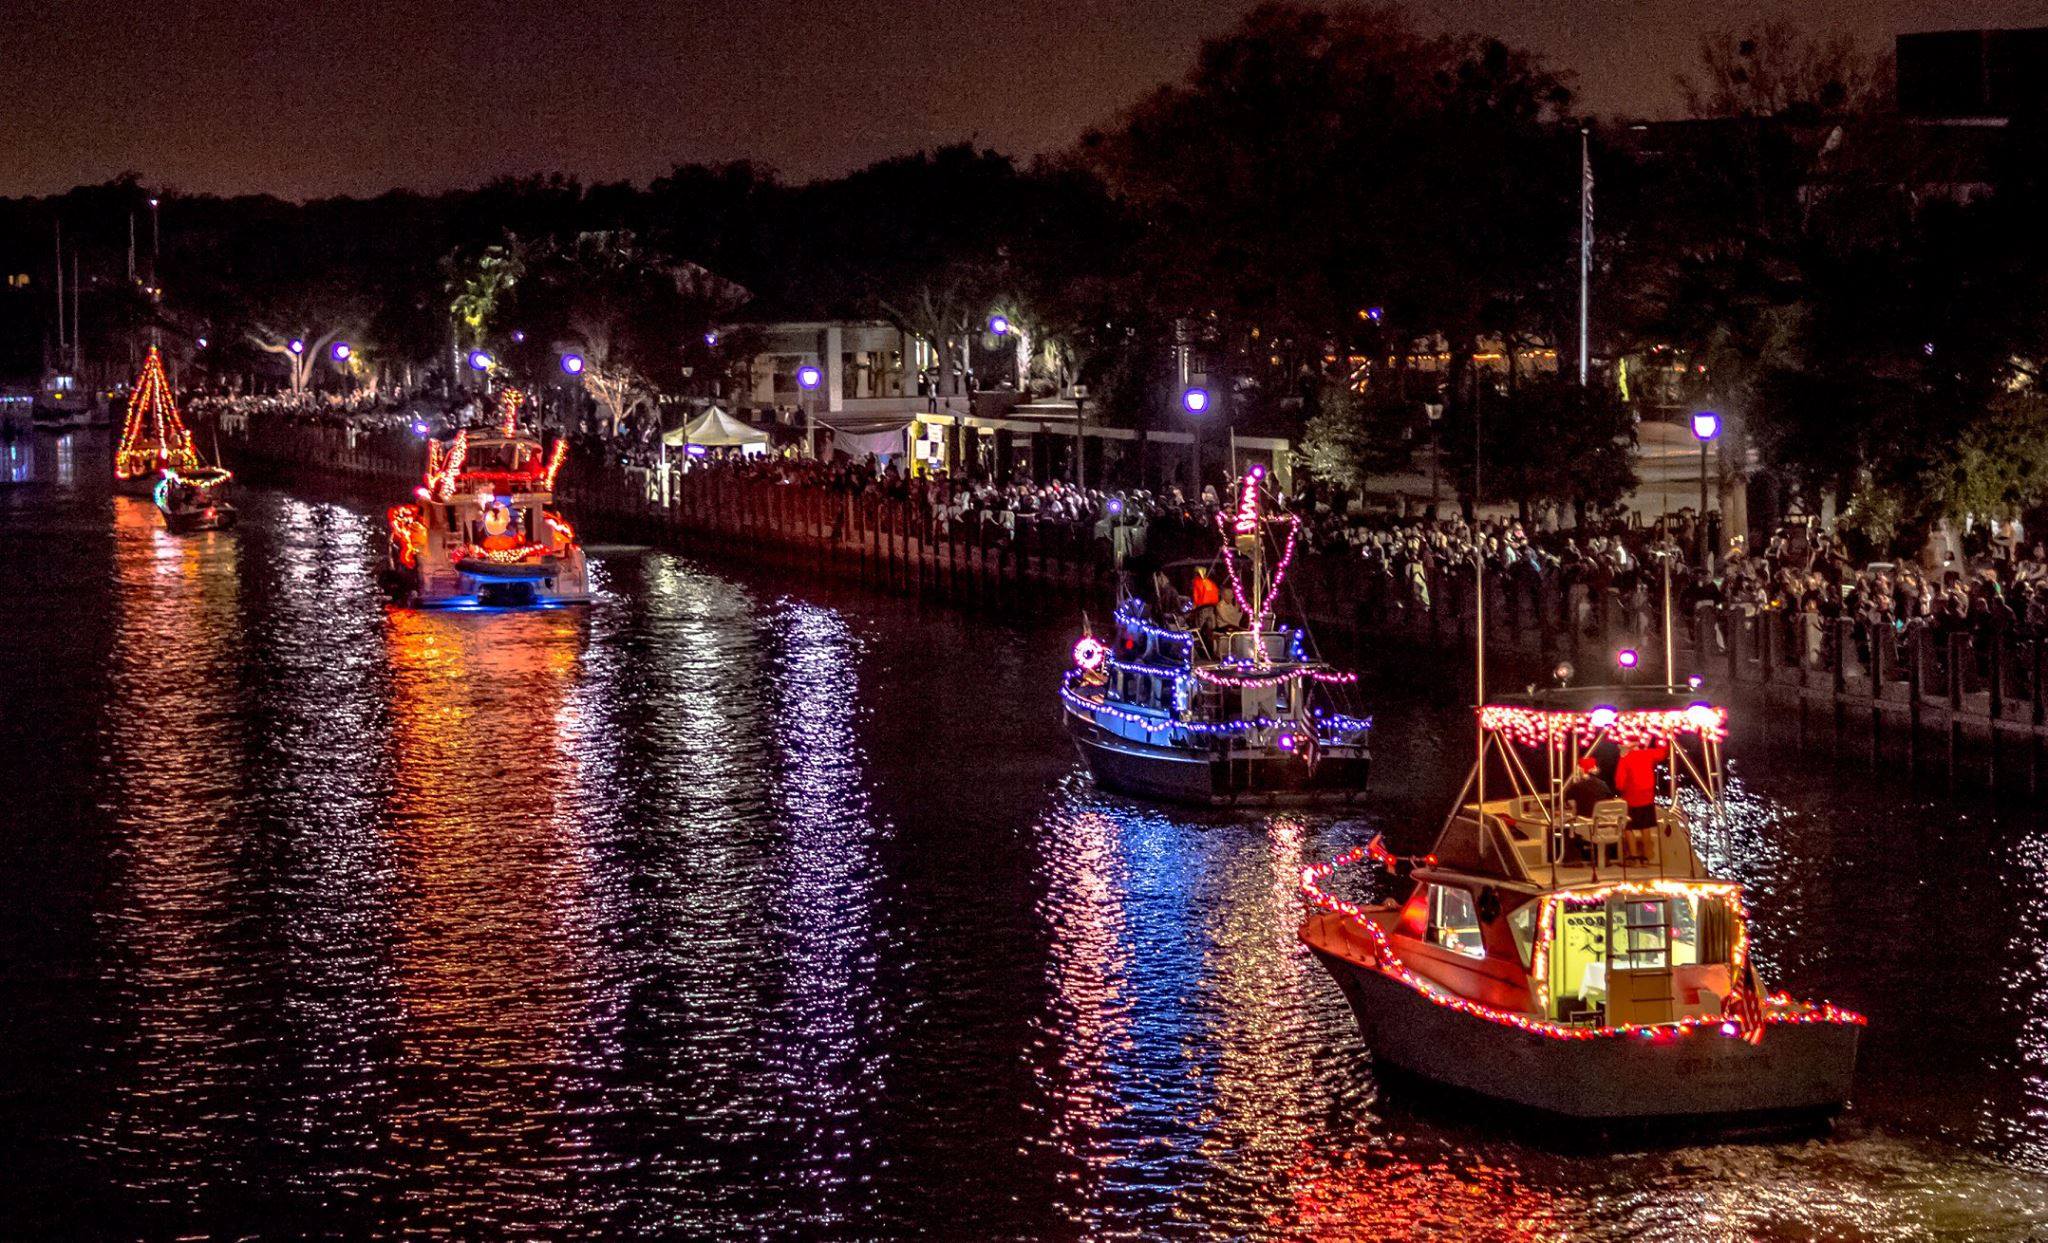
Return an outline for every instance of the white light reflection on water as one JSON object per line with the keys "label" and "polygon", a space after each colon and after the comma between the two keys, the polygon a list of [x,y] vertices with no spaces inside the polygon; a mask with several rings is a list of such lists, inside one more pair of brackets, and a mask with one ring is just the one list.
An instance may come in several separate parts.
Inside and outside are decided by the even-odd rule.
{"label": "white light reflection on water", "polygon": [[107,950],[99,968],[107,1003],[100,1016],[107,1085],[105,1111],[87,1148],[89,1160],[121,1167],[137,1208],[164,1221],[196,1221],[244,1178],[255,1153],[246,1125],[250,1103],[239,1087],[248,1078],[249,1031],[219,1018],[235,1006],[237,943],[236,893],[247,883],[239,874],[247,841],[232,809],[247,794],[242,759],[247,738],[237,715],[239,585],[233,540],[215,536],[182,539],[168,534],[148,501],[116,496],[113,503],[114,572],[119,588],[111,666],[113,702],[121,708],[109,720],[105,811],[112,820],[113,884],[120,896],[100,919]]}
{"label": "white light reflection on water", "polygon": [[798,1217],[814,1226],[854,1221],[863,1200],[847,1182],[856,1157],[858,1115],[881,1091],[887,1068],[862,1052],[882,1027],[874,985],[878,954],[872,846],[875,829],[855,725],[860,709],[859,641],[838,613],[812,605],[783,600],[768,621],[777,650],[770,666],[774,708],[775,804],[786,834],[769,863],[771,920],[785,937],[784,995],[769,1016],[763,1054],[789,1108],[807,1120],[790,1168],[762,1172],[771,1183],[790,1181]]}

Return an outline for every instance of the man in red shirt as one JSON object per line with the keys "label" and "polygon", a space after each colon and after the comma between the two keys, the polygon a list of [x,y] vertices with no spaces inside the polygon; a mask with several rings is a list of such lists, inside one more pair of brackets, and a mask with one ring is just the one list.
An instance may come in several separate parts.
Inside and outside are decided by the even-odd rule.
{"label": "man in red shirt", "polygon": [[1614,783],[1617,793],[1628,805],[1628,829],[1625,854],[1640,862],[1647,862],[1650,851],[1650,832],[1658,826],[1656,803],[1657,777],[1656,767],[1668,758],[1668,748],[1662,744],[1632,749],[1624,753],[1617,762]]}

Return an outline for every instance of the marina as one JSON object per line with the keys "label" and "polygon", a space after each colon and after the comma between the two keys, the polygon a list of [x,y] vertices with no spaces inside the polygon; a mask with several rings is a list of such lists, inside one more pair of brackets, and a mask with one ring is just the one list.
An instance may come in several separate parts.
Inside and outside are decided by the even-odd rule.
{"label": "marina", "polygon": [[[2023,1238],[2047,1224],[2029,1030],[2048,993],[2029,966],[2048,929],[2037,905],[2045,825],[2031,813],[1800,761],[1731,721],[1722,814],[1705,858],[1743,890],[1753,961],[1770,986],[1867,1014],[1849,1106],[1824,1138],[1581,1146],[1569,1125],[1520,1124],[1382,1072],[1325,969],[1298,943],[1301,871],[1383,839],[1396,856],[1425,854],[1472,758],[1466,697],[1388,661],[1356,663],[1376,720],[1371,798],[1359,808],[1179,811],[1098,792],[1042,695],[1071,665],[1072,615],[1003,619],[621,545],[594,549],[588,610],[475,613],[389,609],[377,587],[386,527],[377,489],[248,487],[233,537],[171,537],[146,500],[108,494],[105,438],[80,447],[80,467],[0,494],[7,572],[35,586],[5,638],[6,770],[20,813],[6,856],[23,896],[0,920],[16,1020],[6,1028],[7,1151],[45,1206],[93,1195],[108,1223],[227,1233],[313,1206],[345,1232],[463,1229],[624,1234],[679,1222],[698,1235],[767,1228],[830,1238],[906,1232],[935,1212],[983,1237],[1186,1231],[1269,1237],[1391,1237],[1427,1228],[1466,1238],[1716,1231],[1877,1238]],[[29,656],[60,633],[77,660],[63,669]],[[1971,911],[1944,936],[1926,935],[1926,910]],[[2002,990],[1968,984],[1984,961],[2009,963]]]}

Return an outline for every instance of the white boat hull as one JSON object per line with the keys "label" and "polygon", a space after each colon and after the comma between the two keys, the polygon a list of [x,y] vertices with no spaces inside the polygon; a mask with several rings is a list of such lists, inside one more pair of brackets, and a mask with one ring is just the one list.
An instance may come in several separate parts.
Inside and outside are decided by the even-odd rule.
{"label": "white boat hull", "polygon": [[1365,1041],[1377,1060],[1422,1079],[1547,1115],[1613,1123],[1691,1119],[1733,1124],[1827,1118],[1842,1109],[1850,1092],[1860,1027],[1842,1023],[1780,1023],[1768,1025],[1758,1045],[1722,1033],[1718,1025],[1661,1031],[1655,1038],[1626,1036],[1571,1041],[1528,1032],[1439,1004],[1405,983],[1379,971],[1315,949],[1348,998]]}

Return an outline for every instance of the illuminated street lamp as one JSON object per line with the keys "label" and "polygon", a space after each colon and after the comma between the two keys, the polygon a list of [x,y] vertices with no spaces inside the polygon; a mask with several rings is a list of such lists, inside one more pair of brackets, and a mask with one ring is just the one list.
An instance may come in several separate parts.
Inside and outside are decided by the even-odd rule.
{"label": "illuminated street lamp", "polygon": [[1708,502],[1708,448],[1721,432],[1721,418],[1716,411],[1702,410],[1691,415],[1691,429],[1700,446],[1700,499],[1698,524],[1699,554],[1698,560],[1702,569],[1708,569],[1711,552],[1708,544],[1706,527]]}
{"label": "illuminated street lamp", "polygon": [[1179,402],[1189,415],[1198,417],[1190,424],[1192,473],[1191,481],[1194,497],[1198,499],[1201,494],[1201,440],[1202,432],[1200,416],[1208,412],[1212,403],[1212,397],[1207,389],[1199,387],[1190,387],[1183,390]]}
{"label": "illuminated street lamp", "polygon": [[487,373],[495,367],[496,361],[490,353],[481,349],[470,352],[467,362],[470,369],[482,373]]}
{"label": "illuminated street lamp", "polygon": [[573,353],[563,354],[560,360],[559,365],[562,372],[571,377],[580,377],[585,369],[585,361],[580,355]]}
{"label": "illuminated street lamp", "polygon": [[1000,337],[1008,334],[1011,326],[1006,316],[1000,314],[996,314],[989,317],[987,324],[988,330],[991,334]]}
{"label": "illuminated street lamp", "polygon": [[707,331],[703,337],[704,342],[707,347],[715,348],[718,344],[719,340],[719,334],[715,331]]}
{"label": "illuminated street lamp", "polygon": [[1211,396],[1207,390],[1199,387],[1192,387],[1185,390],[1181,397],[1181,404],[1188,413],[1198,415],[1205,413],[1210,406]]}
{"label": "illuminated street lamp", "polygon": [[347,363],[353,355],[352,347],[347,341],[336,341],[331,345],[330,353],[332,360],[337,363]]}
{"label": "illuminated street lamp", "polygon": [[289,352],[295,356],[302,355],[306,348],[306,344],[302,338],[295,337],[289,340],[286,347]]}
{"label": "illuminated street lamp", "polygon": [[800,398],[805,418],[807,456],[816,458],[816,426],[812,395],[821,383],[823,377],[820,369],[816,365],[804,364],[797,369],[796,378],[801,390]]}

